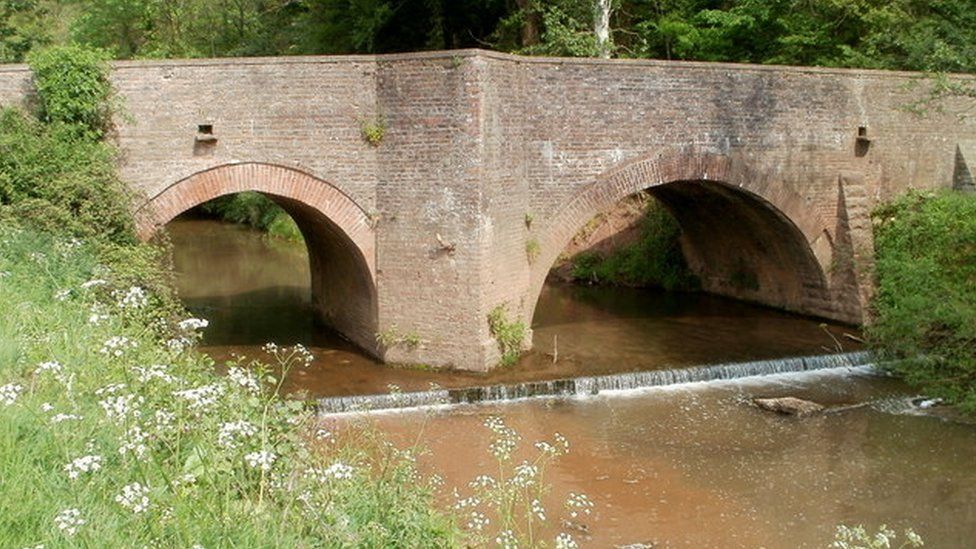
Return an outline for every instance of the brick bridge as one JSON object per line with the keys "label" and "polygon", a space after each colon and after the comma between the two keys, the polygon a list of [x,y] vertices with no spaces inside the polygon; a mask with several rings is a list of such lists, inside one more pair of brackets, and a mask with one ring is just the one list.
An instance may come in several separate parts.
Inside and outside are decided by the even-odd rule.
{"label": "brick bridge", "polygon": [[[183,211],[220,195],[246,190],[265,192],[293,216],[306,238],[312,269],[313,301],[327,322],[365,350],[388,361],[487,369],[500,355],[485,318],[499,304],[529,324],[547,272],[574,234],[597,214],[637,191],[647,190],[673,212],[682,227],[684,251],[707,291],[851,323],[861,322],[870,288],[872,241],[869,212],[876,203],[910,187],[934,188],[973,183],[967,160],[976,163],[976,120],[955,115],[967,107],[957,99],[922,117],[904,108],[928,91],[918,74],[677,62],[527,58],[481,51],[375,56],[118,62],[111,77],[129,115],[117,124],[123,176],[139,194],[140,231],[147,238]],[[31,93],[29,74],[23,66],[0,67],[0,103],[19,103]],[[378,346],[375,333],[420,336],[421,344]],[[365,125],[385,126],[381,142],[372,146],[362,137]]]}

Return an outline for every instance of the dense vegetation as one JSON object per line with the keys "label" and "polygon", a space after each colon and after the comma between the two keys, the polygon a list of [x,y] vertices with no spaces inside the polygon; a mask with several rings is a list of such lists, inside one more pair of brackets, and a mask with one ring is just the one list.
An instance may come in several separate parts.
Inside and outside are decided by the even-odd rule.
{"label": "dense vegetation", "polygon": [[243,224],[265,232],[270,236],[298,242],[303,240],[300,230],[294,221],[279,205],[263,194],[255,192],[243,192],[217,198],[200,206],[200,210],[207,214],[229,222]]}
{"label": "dense vegetation", "polygon": [[648,199],[644,207],[644,214],[640,221],[639,236],[635,242],[611,250],[607,253],[593,252],[582,252],[573,258],[572,278],[578,282],[644,287],[656,287],[668,290],[692,290],[697,288],[698,282],[687,266],[680,245],[680,228],[672,215],[656,200]]}
{"label": "dense vegetation", "polygon": [[0,61],[19,61],[35,46],[73,42],[102,47],[121,58],[363,53],[478,47],[533,54],[636,57],[945,71],[974,71],[976,67],[976,11],[967,0],[392,0],[0,0]]}
{"label": "dense vegetation", "polygon": [[875,242],[878,285],[874,304],[876,319],[869,327],[870,335],[884,353],[897,360],[891,363],[894,370],[932,394],[960,404],[962,408],[976,412],[976,196],[946,191],[938,194],[913,192],[875,211]]}

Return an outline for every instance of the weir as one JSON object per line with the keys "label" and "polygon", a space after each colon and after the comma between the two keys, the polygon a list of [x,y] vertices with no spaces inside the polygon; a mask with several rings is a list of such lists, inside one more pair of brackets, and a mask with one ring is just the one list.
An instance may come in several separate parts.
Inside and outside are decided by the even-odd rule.
{"label": "weir", "polygon": [[510,401],[541,397],[562,397],[596,395],[604,392],[629,390],[697,382],[704,382],[836,368],[873,365],[875,359],[869,351],[854,352],[698,366],[685,368],[657,370],[519,383],[453,389],[324,398],[318,401],[317,406],[320,415],[367,411],[373,411]]}

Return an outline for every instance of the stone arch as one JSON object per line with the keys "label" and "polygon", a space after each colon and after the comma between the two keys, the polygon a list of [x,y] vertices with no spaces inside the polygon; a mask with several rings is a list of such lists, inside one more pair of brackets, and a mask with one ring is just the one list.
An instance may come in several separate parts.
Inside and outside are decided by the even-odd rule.
{"label": "stone arch", "polygon": [[144,202],[137,210],[137,225],[140,236],[146,240],[181,213],[220,196],[246,191],[260,192],[278,203],[295,221],[302,233],[308,248],[311,271],[312,303],[323,321],[371,354],[377,354],[375,339],[377,312],[375,265],[375,232],[369,216],[355,201],[331,184],[308,173],[284,166],[260,163],[238,163],[218,166],[191,175],[167,187]]}
{"label": "stone arch", "polygon": [[[847,313],[832,306],[825,269],[814,253],[815,248],[829,241],[830,227],[805,200],[780,179],[758,170],[743,157],[704,152],[690,148],[639,157],[600,175],[557,211],[546,227],[538,260],[533,265],[530,277],[529,307],[525,311],[529,323],[549,270],[577,232],[596,215],[608,210],[624,198],[647,190],[674,214],[683,231],[682,246],[691,267],[702,279],[703,289],[710,292],[822,317],[849,320]],[[741,261],[745,281],[729,280],[737,261]]]}

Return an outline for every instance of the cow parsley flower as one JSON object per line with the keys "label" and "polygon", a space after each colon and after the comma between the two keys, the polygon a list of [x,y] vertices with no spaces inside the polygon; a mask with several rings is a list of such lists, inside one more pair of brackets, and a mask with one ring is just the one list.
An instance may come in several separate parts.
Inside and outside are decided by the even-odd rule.
{"label": "cow parsley flower", "polygon": [[466,525],[468,529],[480,532],[487,526],[489,525],[490,521],[488,517],[479,511],[471,511],[469,515],[469,519]]}
{"label": "cow parsley flower", "polygon": [[235,449],[240,446],[242,441],[255,435],[258,430],[252,423],[243,420],[225,423],[220,426],[220,431],[218,435],[218,445],[228,449]]}
{"label": "cow parsley flower", "polygon": [[141,413],[137,406],[142,404],[145,399],[141,396],[130,394],[115,396],[110,396],[98,402],[108,418],[117,424],[123,423],[129,416],[138,417]]}
{"label": "cow parsley flower", "polygon": [[0,401],[6,406],[12,406],[23,391],[23,386],[16,383],[11,383],[1,386],[0,387]]}
{"label": "cow parsley flower", "polygon": [[241,387],[250,393],[257,394],[260,392],[260,385],[257,378],[252,372],[240,367],[232,367],[228,369],[228,378],[235,384]]}
{"label": "cow parsley flower", "polygon": [[178,327],[182,330],[186,331],[203,329],[209,326],[209,321],[205,319],[193,318],[188,318],[178,323]]}
{"label": "cow parsley flower", "polygon": [[61,511],[55,516],[54,521],[58,529],[70,537],[77,533],[78,528],[86,523],[85,519],[81,518],[81,511],[75,508],[69,508]]}
{"label": "cow parsley flower", "polygon": [[495,542],[504,549],[516,549],[519,547],[517,538],[512,530],[504,530],[496,537]]}
{"label": "cow parsley flower", "polygon": [[569,534],[565,533],[559,533],[555,539],[555,549],[576,549],[579,547],[576,541]]}
{"label": "cow parsley flower", "polygon": [[594,505],[590,499],[585,494],[579,493],[571,492],[565,504],[572,518],[576,518],[581,514],[586,515],[590,514]]}
{"label": "cow parsley flower", "polygon": [[111,294],[117,301],[117,306],[121,309],[139,309],[145,306],[148,302],[148,297],[145,291],[141,287],[133,286],[125,290],[117,290]]}
{"label": "cow parsley flower", "polygon": [[35,375],[39,375],[46,372],[51,372],[55,374],[59,373],[63,370],[63,366],[57,361],[48,361],[39,363],[37,368],[35,370]]}
{"label": "cow parsley flower", "polygon": [[115,501],[125,508],[137,514],[147,511],[150,505],[150,501],[148,496],[149,488],[137,482],[124,486],[122,492],[115,497]]}
{"label": "cow parsley flower", "polygon": [[176,379],[168,373],[168,366],[161,364],[155,364],[148,366],[134,366],[133,369],[136,372],[138,380],[143,383],[146,383],[154,379],[158,379],[167,383],[171,383]]}
{"label": "cow parsley flower", "polygon": [[225,388],[222,384],[214,384],[206,385],[191,389],[176,391],[172,395],[187,401],[189,408],[195,411],[203,411],[214,405],[225,392]]}
{"label": "cow parsley flower", "polygon": [[100,351],[101,354],[117,357],[123,356],[126,350],[137,347],[137,343],[124,336],[114,336],[105,341]]}
{"label": "cow parsley flower", "polygon": [[83,289],[90,289],[90,288],[107,284],[107,281],[100,279],[94,279],[84,282],[79,286]]}
{"label": "cow parsley flower", "polygon": [[83,473],[87,473],[97,471],[101,468],[102,457],[98,455],[87,455],[75,459],[71,462],[65,465],[64,469],[68,474],[69,478],[73,480],[78,478]]}
{"label": "cow parsley flower", "polygon": [[277,456],[272,452],[261,450],[244,455],[245,460],[250,467],[266,472],[270,470],[277,459]]}
{"label": "cow parsley flower", "polygon": [[127,430],[124,436],[120,441],[119,453],[122,455],[131,454],[141,460],[145,455],[148,448],[144,443],[146,439],[146,435],[139,426],[134,426]]}
{"label": "cow parsley flower", "polygon": [[71,420],[79,421],[83,419],[83,417],[78,415],[72,414],[59,413],[55,415],[51,418],[51,424],[57,424]]}
{"label": "cow parsley flower", "polygon": [[513,485],[522,488],[528,487],[534,484],[538,475],[538,467],[527,462],[524,461],[514,468],[514,476],[508,481]]}

